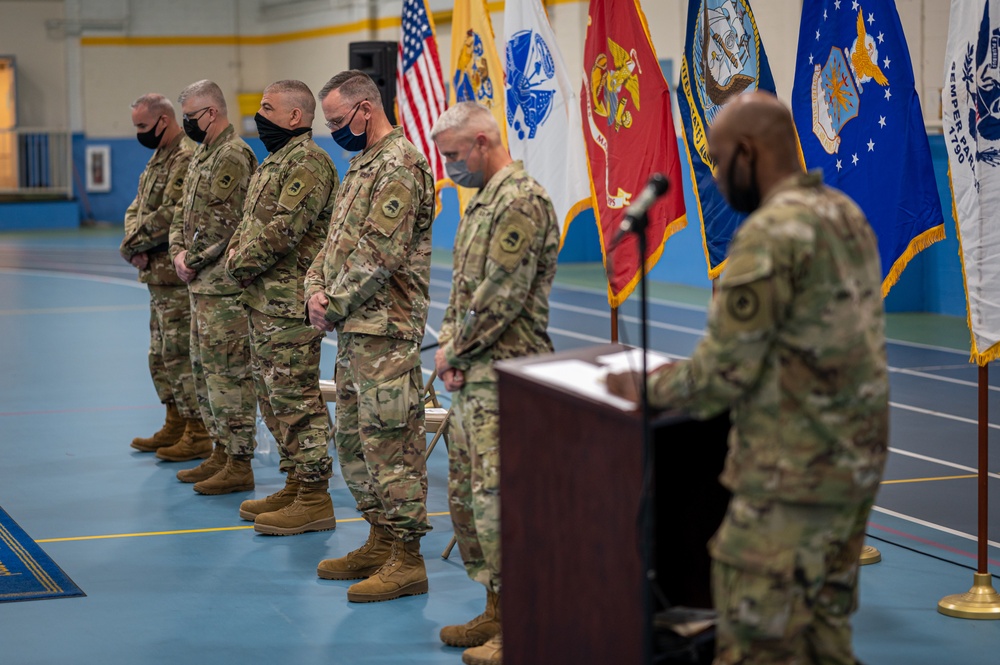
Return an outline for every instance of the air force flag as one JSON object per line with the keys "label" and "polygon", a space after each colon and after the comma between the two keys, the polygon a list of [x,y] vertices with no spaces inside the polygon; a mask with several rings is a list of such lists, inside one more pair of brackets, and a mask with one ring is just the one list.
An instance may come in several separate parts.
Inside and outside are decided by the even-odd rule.
{"label": "air force flag", "polygon": [[734,97],[746,91],[763,90],[775,93],[775,87],[768,62],[748,0],[690,0],[688,5],[687,34],[677,97],[689,167],[699,209],[709,277],[714,280],[722,272],[730,239],[745,215],[735,211],[727,204],[715,184],[713,176],[715,166],[709,156],[707,137],[709,128],[724,104]]}
{"label": "air force flag", "polygon": [[523,160],[526,170],[542,184],[551,198],[558,218],[563,226],[563,240],[569,224],[578,213],[592,206],[578,94],[556,43],[554,34],[539,0],[508,0],[504,11],[507,133],[510,153],[514,159]]}
{"label": "air force flag", "polygon": [[1000,300],[997,296],[997,286],[1000,281],[1000,225],[997,221],[997,211],[1000,207],[1000,56],[1000,0],[952,0],[942,96],[944,135],[949,154],[949,163],[972,340],[971,359],[982,365],[1000,357]]}
{"label": "air force flag", "polygon": [[943,216],[907,45],[893,0],[814,0],[803,4],[792,99],[792,105],[806,166],[823,170],[825,182],[844,191],[859,204],[872,225],[878,239],[883,275],[882,295],[886,295],[909,261],[921,250],[944,237]]}

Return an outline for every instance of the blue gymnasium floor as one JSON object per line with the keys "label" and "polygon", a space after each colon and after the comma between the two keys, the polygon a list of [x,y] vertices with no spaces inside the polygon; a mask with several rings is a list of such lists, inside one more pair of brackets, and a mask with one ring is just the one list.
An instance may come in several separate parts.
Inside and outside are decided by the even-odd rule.
{"label": "blue gymnasium floor", "polygon": [[[460,650],[441,646],[436,635],[442,625],[468,619],[482,610],[484,592],[466,578],[456,551],[447,562],[438,556],[452,536],[445,503],[446,461],[443,447],[431,455],[429,508],[434,531],[423,541],[432,591],[427,595],[368,605],[346,603],[346,582],[318,581],[313,571],[318,560],[356,547],[368,533],[338,473],[331,486],[339,523],[337,531],[282,538],[256,536],[235,512],[247,494],[203,498],[175,480],[177,466],[131,450],[129,440],[156,430],[163,417],[146,366],[148,295],[116,253],[120,235],[105,231],[0,236],[0,503],[88,595],[81,598],[0,604],[0,665],[71,663],[374,663],[460,664]],[[1000,621],[959,620],[938,614],[935,606],[942,597],[969,589],[975,560],[976,370],[968,364],[963,321],[924,315],[896,315],[890,318],[892,382],[892,453],[869,533],[884,562],[863,568],[860,611],[855,618],[856,653],[867,664],[996,664],[1000,637]],[[605,295],[594,266],[562,266],[553,295],[550,331],[559,350],[607,341],[609,324]],[[651,346],[678,355],[689,355],[704,325],[705,291],[653,284]],[[430,327],[437,331],[449,290],[449,257],[440,255],[433,270]],[[282,482],[270,454],[255,461],[258,497],[276,490]],[[998,462],[994,454],[990,484],[994,539],[1000,512]],[[638,342],[634,301],[623,310],[622,341]],[[991,385],[991,429],[1000,428],[1000,377]],[[324,348],[323,376],[331,376],[335,348],[331,338]],[[998,544],[990,541],[991,573],[1000,572]]]}

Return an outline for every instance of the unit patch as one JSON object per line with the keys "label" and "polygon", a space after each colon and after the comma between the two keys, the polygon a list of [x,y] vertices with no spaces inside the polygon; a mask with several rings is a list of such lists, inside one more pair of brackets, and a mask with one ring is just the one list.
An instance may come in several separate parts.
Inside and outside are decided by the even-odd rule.
{"label": "unit patch", "polygon": [[497,263],[508,272],[513,272],[518,265],[531,244],[531,238],[534,232],[534,227],[531,220],[519,213],[508,212],[501,221],[499,229],[491,241],[489,252],[489,258]]}

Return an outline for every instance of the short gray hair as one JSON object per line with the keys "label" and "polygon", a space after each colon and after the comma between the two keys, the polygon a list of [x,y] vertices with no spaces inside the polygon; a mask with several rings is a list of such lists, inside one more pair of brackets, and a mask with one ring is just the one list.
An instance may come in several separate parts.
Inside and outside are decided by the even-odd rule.
{"label": "short gray hair", "polygon": [[473,102],[459,102],[449,108],[438,117],[431,131],[431,139],[435,140],[441,133],[451,130],[459,130],[463,133],[471,133],[483,132],[491,136],[492,140],[499,142],[500,138],[500,129],[491,111],[483,105]]}
{"label": "short gray hair", "polygon": [[332,77],[321,89],[317,97],[322,102],[333,90],[339,90],[342,97],[348,102],[354,104],[364,101],[368,101],[382,109],[382,101],[381,94],[377,86],[370,76],[359,70],[345,70]]}
{"label": "short gray hair", "polygon": [[157,116],[165,115],[172,119],[176,119],[175,111],[171,102],[164,95],[156,93],[150,93],[142,96],[135,100],[129,107],[133,110],[144,107]]}
{"label": "short gray hair", "polygon": [[189,99],[194,98],[204,98],[222,114],[227,115],[227,107],[225,99],[221,89],[215,82],[208,80],[200,80],[189,85],[181,92],[178,98],[178,103],[182,105]]}
{"label": "short gray hair", "polygon": [[311,90],[304,82],[297,80],[280,80],[269,85],[263,90],[264,94],[272,93],[287,94],[289,95],[293,104],[297,107],[301,109],[303,113],[311,118],[315,115],[316,101],[313,97]]}

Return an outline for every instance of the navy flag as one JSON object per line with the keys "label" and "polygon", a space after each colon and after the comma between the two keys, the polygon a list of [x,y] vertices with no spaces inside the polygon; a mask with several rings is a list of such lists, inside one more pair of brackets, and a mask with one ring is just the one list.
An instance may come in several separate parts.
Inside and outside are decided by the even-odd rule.
{"label": "navy flag", "polygon": [[727,204],[715,184],[713,177],[715,166],[709,157],[707,138],[708,130],[723,105],[733,97],[747,91],[762,90],[775,92],[773,77],[748,0],[689,0],[685,49],[681,67],[681,77],[677,98],[691,178],[698,205],[709,278],[716,279],[724,268],[729,241],[745,215],[734,210]]}
{"label": "navy flag", "polygon": [[823,169],[824,181],[848,194],[859,204],[872,225],[878,239],[883,275],[882,296],[896,283],[908,262],[921,250],[944,237],[943,217],[918,95],[915,90],[909,51],[893,0],[817,0],[803,4],[792,100],[793,111],[807,167]]}

